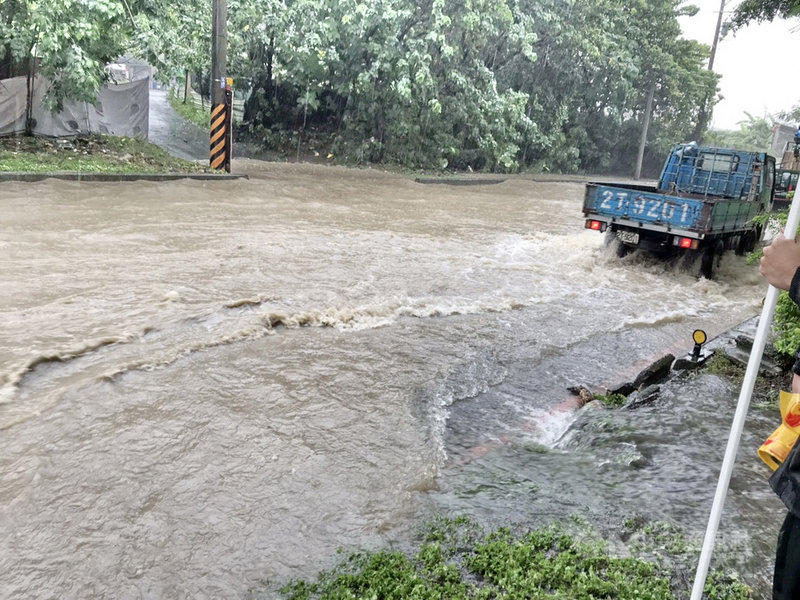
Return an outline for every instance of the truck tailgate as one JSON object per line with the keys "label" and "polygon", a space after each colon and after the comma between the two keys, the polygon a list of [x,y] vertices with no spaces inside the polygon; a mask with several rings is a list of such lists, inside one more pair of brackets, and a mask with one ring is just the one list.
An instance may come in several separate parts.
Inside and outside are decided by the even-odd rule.
{"label": "truck tailgate", "polygon": [[685,198],[627,188],[616,187],[595,183],[588,183],[584,203],[584,213],[610,217],[614,219],[625,219],[642,224],[646,223],[679,229],[700,230],[706,226],[711,207],[702,201],[689,198]]}

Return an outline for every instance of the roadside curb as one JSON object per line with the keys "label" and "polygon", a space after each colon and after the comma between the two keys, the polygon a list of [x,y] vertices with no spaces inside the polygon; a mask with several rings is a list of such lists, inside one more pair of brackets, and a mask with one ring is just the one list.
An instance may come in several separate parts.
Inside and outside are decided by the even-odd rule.
{"label": "roadside curb", "polygon": [[[721,333],[704,344],[696,360],[691,351],[684,356],[676,358],[671,354],[667,354],[654,362],[639,373],[634,381],[626,381],[607,389],[607,393],[628,396],[649,386],[658,386],[689,371],[702,367],[707,360],[718,351],[743,369],[747,369],[755,335],[761,315],[755,315]],[[759,364],[759,374],[776,378],[787,371],[780,365],[781,359],[772,348],[768,340]]]}
{"label": "roadside curb", "polygon": [[154,181],[171,181],[183,179],[208,180],[221,180],[226,181],[238,179],[249,179],[248,175],[204,173],[91,173],[69,172],[0,172],[0,182],[10,181],[21,182],[36,182],[51,178],[74,181],[101,182]]}
{"label": "roadside curb", "polygon": [[440,177],[418,177],[414,179],[414,182],[422,184],[436,184],[459,185],[486,185],[503,183],[507,179],[503,178],[471,177],[448,177],[444,178]]}

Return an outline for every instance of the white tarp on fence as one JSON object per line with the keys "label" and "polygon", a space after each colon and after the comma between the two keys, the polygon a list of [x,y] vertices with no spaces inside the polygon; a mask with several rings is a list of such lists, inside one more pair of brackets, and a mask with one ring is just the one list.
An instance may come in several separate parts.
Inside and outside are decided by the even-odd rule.
{"label": "white tarp on fence", "polygon": [[[79,134],[94,133],[147,138],[149,122],[149,78],[122,84],[103,86],[97,94],[95,103],[66,101],[61,112],[54,115],[42,106],[42,99],[46,90],[47,82],[37,75],[34,80],[33,115],[35,134],[52,137],[73,136]],[[0,136],[24,132],[27,93],[25,76],[0,80]]]}

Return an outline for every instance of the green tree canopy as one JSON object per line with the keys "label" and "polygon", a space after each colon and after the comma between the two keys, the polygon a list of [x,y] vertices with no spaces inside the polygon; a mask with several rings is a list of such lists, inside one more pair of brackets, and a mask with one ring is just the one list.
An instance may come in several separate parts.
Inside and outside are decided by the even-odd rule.
{"label": "green tree canopy", "polygon": [[6,60],[38,61],[38,70],[52,82],[46,99],[52,108],[60,108],[65,98],[92,100],[103,78],[103,66],[126,50],[130,23],[122,3],[111,0],[4,0],[0,5],[0,47],[5,49]]}
{"label": "green tree canopy", "polygon": [[[701,106],[716,93],[717,77],[705,69],[708,47],[682,38],[677,18],[695,9],[677,0],[370,0],[228,0],[228,75],[235,77],[237,93],[246,97],[242,132],[256,142],[285,147],[308,142],[347,160],[357,162],[391,162],[413,167],[469,168],[508,171],[527,169],[614,171],[631,172],[650,96],[653,104],[647,155],[657,162],[668,147],[691,136]],[[209,72],[211,0],[4,0],[0,5],[0,47],[20,58],[41,57],[41,71],[54,81],[53,106],[65,97],[90,98],[102,80],[102,63],[130,50],[152,62],[164,78],[177,79],[185,70]]]}
{"label": "green tree canopy", "polygon": [[744,0],[741,4],[737,6],[732,19],[732,23],[735,28],[741,27],[752,21],[773,21],[776,17],[785,18],[790,18],[800,15],[800,0]]}
{"label": "green tree canopy", "polygon": [[693,10],[676,0],[648,2],[549,0],[466,1],[457,4],[434,0],[412,3],[402,0],[332,2],[324,0],[261,0],[253,4],[232,0],[231,13],[236,69],[252,87],[245,113],[245,127],[256,136],[274,140],[310,128],[331,132],[333,150],[357,160],[389,160],[408,165],[486,168],[504,170],[532,167],[561,170],[622,168],[633,163],[631,139],[638,139],[648,88],[655,87],[653,148],[661,152],[690,133],[701,102],[715,94],[717,77],[703,68],[709,48],[681,38],[677,17]]}
{"label": "green tree canopy", "polygon": [[133,53],[142,57],[158,69],[161,79],[174,80],[182,76],[185,70],[193,72],[210,69],[211,26],[211,0],[131,0],[133,29],[129,46]]}

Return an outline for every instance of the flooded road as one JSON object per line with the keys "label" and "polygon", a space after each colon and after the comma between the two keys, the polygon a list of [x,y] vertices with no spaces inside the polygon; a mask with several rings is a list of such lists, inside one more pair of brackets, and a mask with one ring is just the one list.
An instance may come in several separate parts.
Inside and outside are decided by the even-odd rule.
{"label": "flooded road", "polygon": [[[404,177],[369,171],[241,161],[234,169],[251,177],[237,182],[102,183],[56,182],[2,184],[0,231],[0,440],[0,598],[241,598],[293,577],[308,577],[336,562],[336,550],[409,542],[420,524],[436,514],[467,514],[486,522],[539,524],[575,514],[608,528],[630,514],[670,520],[701,540],[738,392],[710,374],[666,388],[658,404],[633,411],[577,411],[565,387],[576,384],[613,385],[665,354],[689,351],[691,331],[701,326],[712,337],[759,312],[765,287],[756,269],[734,255],[724,256],[717,281],[707,281],[636,254],[620,259],[605,252],[600,234],[582,229],[582,185],[512,178],[498,184],[473,186],[424,185]],[[766,585],[782,509],[769,492],[753,448],[777,425],[768,410],[751,418],[721,528],[727,560],[743,569],[751,586]]]}

